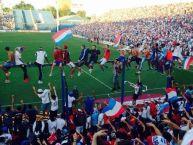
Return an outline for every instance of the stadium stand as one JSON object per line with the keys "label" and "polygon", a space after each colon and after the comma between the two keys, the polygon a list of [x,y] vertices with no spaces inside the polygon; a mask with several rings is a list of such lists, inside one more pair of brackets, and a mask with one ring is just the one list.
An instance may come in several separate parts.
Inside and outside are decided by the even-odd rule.
{"label": "stadium stand", "polygon": [[39,15],[39,12],[35,10],[33,11],[32,12],[35,23],[41,23],[41,19]]}
{"label": "stadium stand", "polygon": [[[103,17],[99,17],[87,23],[77,26],[73,29],[73,33],[79,35],[86,37],[90,39],[99,38],[100,41],[107,41],[114,42],[115,37],[116,33],[121,33],[122,35],[121,43],[126,45],[135,44],[139,42],[145,42],[145,41],[150,43],[154,40],[179,41],[186,43],[191,39],[192,33],[192,28],[193,16],[192,18],[193,9],[192,7],[193,3],[184,3],[180,4],[162,6],[159,8],[156,6],[148,8],[144,7],[145,8],[140,8],[119,10],[115,10],[105,14]],[[190,46],[188,51],[191,51]],[[163,12],[161,8],[165,10]],[[170,38],[167,36],[170,35]],[[149,40],[147,39],[152,38]]]}
{"label": "stadium stand", "polygon": [[56,24],[53,16],[50,12],[46,11],[30,10],[14,10],[14,16],[16,25],[15,29],[18,30],[50,30],[54,28]]}
{"label": "stadium stand", "polygon": [[159,6],[143,7],[135,8],[131,8],[121,9],[111,10],[103,15],[102,16],[93,18],[92,21],[102,22],[111,21],[115,22],[128,20],[144,18],[170,16],[175,16],[173,15],[192,13],[193,11],[193,6],[192,8],[193,2],[189,2],[191,3],[182,3],[165,5]]}
{"label": "stadium stand", "polygon": [[15,23],[15,29],[17,30],[21,30],[25,29],[25,25],[23,15],[21,10],[14,10],[13,12]]}
{"label": "stadium stand", "polygon": [[32,16],[30,10],[23,10],[22,12],[23,16],[26,29],[31,30],[35,29],[34,28],[34,24],[32,19],[34,18]]}
{"label": "stadium stand", "polygon": [[9,30],[7,29],[11,30],[9,29],[14,29],[15,25],[14,27],[14,21],[12,12],[7,13],[3,12],[3,7],[2,9],[1,0],[0,2],[0,30]]}

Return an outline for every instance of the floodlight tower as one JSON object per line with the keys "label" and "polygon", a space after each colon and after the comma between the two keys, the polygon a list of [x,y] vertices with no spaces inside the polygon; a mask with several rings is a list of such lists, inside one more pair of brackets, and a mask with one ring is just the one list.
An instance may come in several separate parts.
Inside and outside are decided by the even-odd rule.
{"label": "floodlight tower", "polygon": [[0,12],[2,12],[2,4],[1,0],[0,1]]}
{"label": "floodlight tower", "polygon": [[56,14],[57,28],[57,33],[59,30],[59,2],[60,1],[56,0]]}

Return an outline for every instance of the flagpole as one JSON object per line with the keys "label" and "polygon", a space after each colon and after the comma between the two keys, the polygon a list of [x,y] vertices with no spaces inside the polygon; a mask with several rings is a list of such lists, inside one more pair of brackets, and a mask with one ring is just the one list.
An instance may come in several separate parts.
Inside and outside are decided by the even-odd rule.
{"label": "flagpole", "polygon": [[125,79],[125,58],[122,64],[122,77],[121,90],[121,103],[122,105],[124,101],[125,91],[125,83],[124,85]]}
{"label": "flagpole", "polygon": [[62,96],[62,113],[64,113],[66,108],[67,108],[67,106],[68,104],[65,105],[65,91],[66,85],[65,87],[65,82],[63,74],[63,71],[61,71],[61,86],[62,94],[61,92]]}
{"label": "flagpole", "polygon": [[59,4],[58,0],[56,0],[56,13],[57,25],[57,33],[59,30]]}

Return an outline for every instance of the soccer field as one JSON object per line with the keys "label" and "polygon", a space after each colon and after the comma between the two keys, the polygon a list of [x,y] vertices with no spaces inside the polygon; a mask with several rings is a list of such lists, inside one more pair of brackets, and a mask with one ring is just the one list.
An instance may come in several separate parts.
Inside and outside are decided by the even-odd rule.
{"label": "soccer field", "polygon": [[[3,71],[0,71],[0,106],[6,106],[11,104],[10,97],[13,93],[16,97],[15,103],[18,104],[22,98],[23,101],[24,99],[24,103],[30,103],[39,104],[40,100],[33,94],[32,87],[33,86],[44,89],[47,88],[48,81],[56,86],[59,97],[61,100],[61,86],[60,71],[58,67],[55,68],[52,77],[48,77],[50,70],[50,66],[43,67],[43,78],[44,84],[39,85],[37,84],[38,78],[38,69],[35,67],[28,67],[28,73],[30,77],[30,82],[26,84],[23,81],[23,71],[19,68],[12,68],[10,77],[11,83],[6,85],[4,82],[5,77]],[[18,46],[25,46],[27,47],[22,56],[23,60],[27,63],[31,62],[32,63],[36,61],[35,52],[40,46],[44,48],[47,52],[50,63],[53,61],[52,55],[54,44],[51,38],[52,33],[19,33],[11,32],[9,33],[0,33],[0,62],[7,60],[7,56],[5,50],[4,52],[4,47],[9,46],[13,50]],[[71,90],[76,85],[80,92],[83,92],[84,96],[88,96],[91,95],[93,90],[95,90],[98,98],[104,98],[108,97],[109,92],[111,97],[116,97],[120,96],[120,92],[111,92],[113,74],[112,73],[112,64],[109,63],[107,69],[103,72],[100,70],[98,65],[94,65],[94,70],[92,74],[90,74],[87,67],[83,66],[83,74],[78,78],[76,70],[74,77],[72,78],[69,77],[69,68],[65,67],[66,78],[69,90]],[[154,70],[149,71],[148,72],[144,66],[144,70],[142,72],[141,77],[143,84],[148,85],[148,91],[145,93],[164,93],[164,89],[166,82],[166,76],[162,75]],[[94,43],[90,43],[86,40],[81,39],[77,38],[73,38],[65,43],[69,46],[69,52],[70,50],[72,60],[77,61],[81,50],[80,48],[81,44],[85,44],[87,47],[91,47]],[[172,72],[175,79],[180,85],[185,84],[193,84],[193,71],[185,71],[177,68]],[[133,64],[132,68],[126,69],[126,80],[132,82],[136,82],[137,79],[135,73],[135,64]],[[119,56],[119,54],[113,47],[111,50],[111,60]],[[126,85],[125,90],[125,95],[131,95],[134,90]],[[103,53],[101,44],[96,46],[102,51],[100,57],[102,57]]]}

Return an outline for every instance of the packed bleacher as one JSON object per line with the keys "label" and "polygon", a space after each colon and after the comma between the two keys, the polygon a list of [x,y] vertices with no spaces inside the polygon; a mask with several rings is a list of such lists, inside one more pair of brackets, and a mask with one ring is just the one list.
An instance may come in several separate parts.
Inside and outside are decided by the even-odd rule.
{"label": "packed bleacher", "polygon": [[[171,5],[167,6],[153,7],[149,9],[145,8],[140,8],[132,9],[133,13],[130,12],[131,9],[119,10],[115,10],[113,14],[113,12],[108,13],[104,19],[99,18],[89,23],[83,24],[75,27],[73,30],[74,34],[80,35],[92,40],[97,39],[101,41],[105,41],[114,42],[116,33],[120,33],[122,35],[121,44],[128,45],[132,44],[135,45],[138,43],[142,43],[146,42],[151,44],[154,42],[165,42],[170,43],[174,41],[180,42],[180,43],[185,51],[192,52],[192,38],[193,24],[193,20],[192,13],[193,15],[192,7],[193,3],[185,3],[184,5],[182,4]],[[161,9],[165,10],[163,14]],[[142,11],[139,13],[136,11],[138,10]],[[157,13],[153,12],[156,11]]]}
{"label": "packed bleacher", "polygon": [[4,13],[3,10],[0,14],[0,29],[3,30],[13,30],[15,26],[14,21],[13,15],[10,11],[10,13]]}
{"label": "packed bleacher", "polygon": [[188,2],[190,3],[180,3],[164,5],[160,5],[150,6],[135,8],[116,9],[111,10],[103,15],[99,17],[96,17],[91,21],[96,22],[94,21],[104,22],[109,21],[116,22],[128,20],[144,18],[163,17],[179,15],[184,14],[191,14],[193,11],[193,6],[192,8],[193,2]]}

